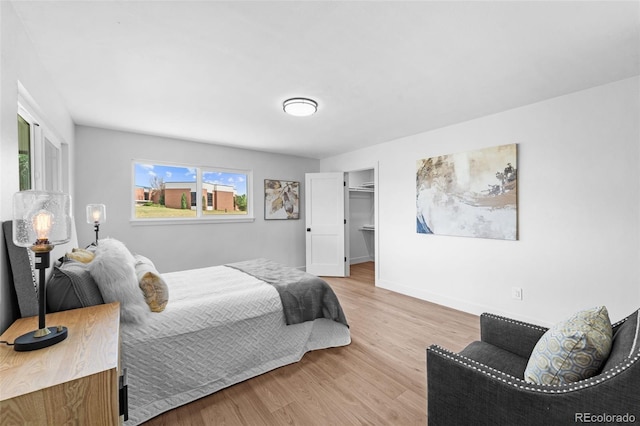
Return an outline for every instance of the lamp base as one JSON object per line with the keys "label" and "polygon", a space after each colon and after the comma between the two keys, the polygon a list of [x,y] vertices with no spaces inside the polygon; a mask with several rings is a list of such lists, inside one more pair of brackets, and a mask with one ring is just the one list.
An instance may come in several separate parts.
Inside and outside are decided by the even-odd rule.
{"label": "lamp base", "polygon": [[51,346],[60,342],[67,338],[68,330],[65,326],[58,326],[56,327],[48,327],[50,333],[40,337],[35,337],[36,334],[40,332],[40,330],[31,331],[17,338],[14,343],[14,351],[30,351],[40,349]]}

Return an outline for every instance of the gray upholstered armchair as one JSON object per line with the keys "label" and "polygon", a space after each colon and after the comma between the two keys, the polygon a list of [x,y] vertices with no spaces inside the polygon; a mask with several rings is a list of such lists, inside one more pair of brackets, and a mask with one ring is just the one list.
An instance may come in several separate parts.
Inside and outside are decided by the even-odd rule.
{"label": "gray upholstered armchair", "polygon": [[637,311],[613,325],[613,342],[611,351],[600,373],[594,377],[564,385],[539,385],[529,383],[523,380],[525,368],[535,345],[547,329],[543,327],[489,314],[481,315],[481,340],[472,343],[459,353],[454,353],[433,344],[427,351],[428,425],[560,425],[586,423],[631,424],[640,423],[640,349],[639,320]]}

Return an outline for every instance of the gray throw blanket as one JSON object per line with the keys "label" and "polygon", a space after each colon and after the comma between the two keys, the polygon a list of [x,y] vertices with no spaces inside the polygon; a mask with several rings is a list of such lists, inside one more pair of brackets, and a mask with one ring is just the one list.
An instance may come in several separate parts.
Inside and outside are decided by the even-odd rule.
{"label": "gray throw blanket", "polygon": [[337,298],[331,287],[323,280],[318,277],[291,267],[284,266],[266,259],[256,259],[248,261],[239,262],[225,265],[249,274],[275,287],[279,294],[282,302],[287,325],[295,324],[320,318],[327,318],[341,323],[348,326],[345,315]]}

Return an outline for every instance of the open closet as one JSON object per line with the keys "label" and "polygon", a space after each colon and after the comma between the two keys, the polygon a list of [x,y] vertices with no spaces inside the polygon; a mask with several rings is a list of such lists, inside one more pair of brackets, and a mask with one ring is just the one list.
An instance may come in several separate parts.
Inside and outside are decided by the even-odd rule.
{"label": "open closet", "polygon": [[349,252],[350,264],[354,264],[375,261],[375,176],[374,169],[367,169],[365,170],[352,171],[348,173],[349,191],[349,204],[348,208],[349,214],[349,244],[348,242]]}

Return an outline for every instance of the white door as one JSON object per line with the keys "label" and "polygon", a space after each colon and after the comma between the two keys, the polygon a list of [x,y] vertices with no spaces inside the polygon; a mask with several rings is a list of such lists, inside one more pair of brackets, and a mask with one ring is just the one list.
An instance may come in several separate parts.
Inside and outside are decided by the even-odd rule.
{"label": "white door", "polygon": [[306,231],[306,271],[314,275],[343,277],[349,275],[345,235],[346,221],[345,207],[346,177],[343,172],[335,173],[310,173],[305,176],[306,191],[305,202]]}

